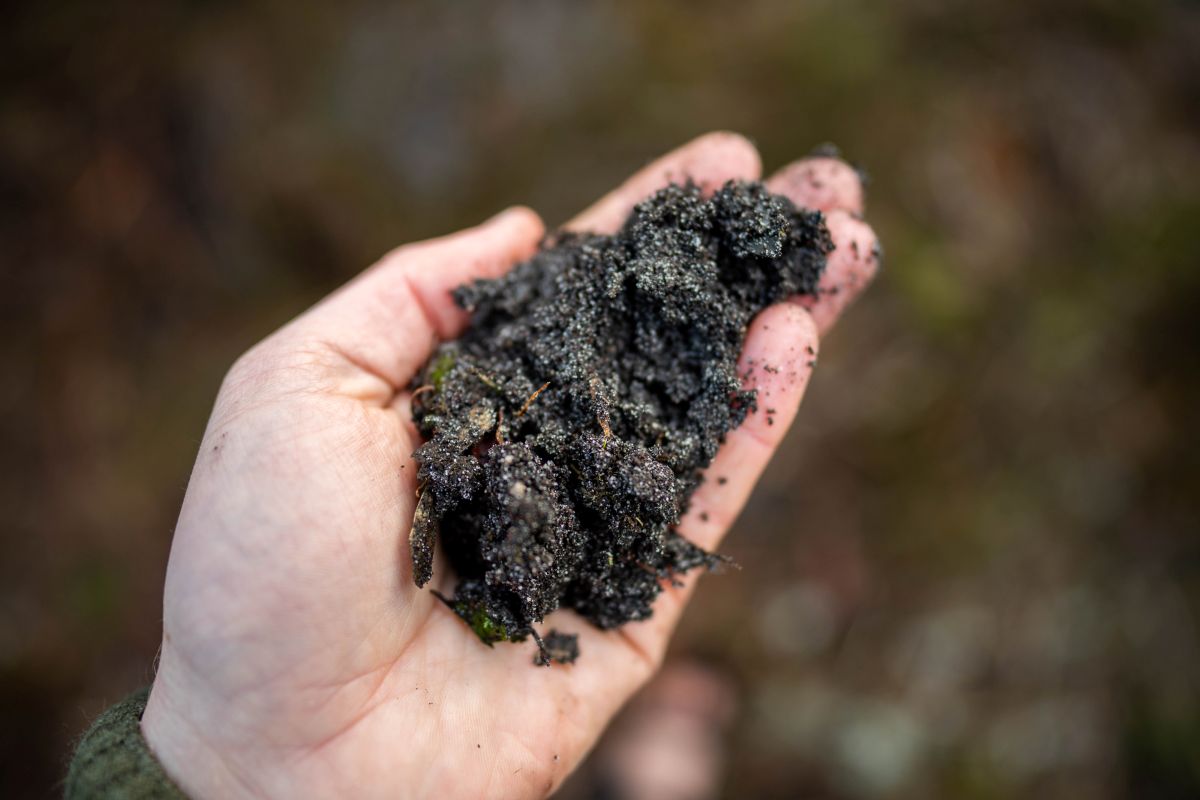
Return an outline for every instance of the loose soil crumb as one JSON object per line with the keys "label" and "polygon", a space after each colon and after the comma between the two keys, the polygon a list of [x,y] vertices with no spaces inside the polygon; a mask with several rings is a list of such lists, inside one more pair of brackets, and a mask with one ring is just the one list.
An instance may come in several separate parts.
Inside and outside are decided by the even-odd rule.
{"label": "loose soil crumb", "polygon": [[[461,339],[441,345],[414,383],[413,418],[427,442],[417,450],[419,497],[410,539],[417,586],[431,580],[435,542],[439,542],[460,579],[454,596],[444,601],[487,643],[537,636],[532,625],[564,606],[604,629],[649,617],[662,582],[698,566],[713,568],[723,559],[687,542],[674,529],[724,437],[757,406],[754,392],[742,390],[736,367],[749,322],[759,310],[792,294],[814,294],[832,243],[820,212],[799,209],[757,183],[729,183],[707,200],[694,185],[671,185],[637,206],[617,235],[565,234],[501,278],[458,288],[454,299],[473,316]],[[540,642],[539,663],[579,652],[573,637],[553,632]]]}
{"label": "loose soil crumb", "polygon": [[548,666],[552,663],[569,664],[573,663],[579,656],[578,636],[574,634],[567,634],[561,633],[555,629],[551,629],[549,633],[542,640],[538,642],[539,650],[534,657],[534,664],[540,666]]}

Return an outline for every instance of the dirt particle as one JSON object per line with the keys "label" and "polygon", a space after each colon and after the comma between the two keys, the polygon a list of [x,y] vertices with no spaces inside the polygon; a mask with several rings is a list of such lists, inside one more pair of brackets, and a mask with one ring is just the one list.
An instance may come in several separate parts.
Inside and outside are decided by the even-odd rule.
{"label": "dirt particle", "polygon": [[579,656],[578,638],[577,634],[563,634],[552,628],[545,637],[538,640],[539,648],[533,659],[536,666],[548,666],[552,663],[567,664],[573,663]]}

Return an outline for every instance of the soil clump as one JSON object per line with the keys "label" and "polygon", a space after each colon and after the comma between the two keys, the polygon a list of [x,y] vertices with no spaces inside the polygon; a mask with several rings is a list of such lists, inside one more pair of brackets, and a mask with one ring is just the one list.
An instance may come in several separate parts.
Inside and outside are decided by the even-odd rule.
{"label": "soil clump", "polygon": [[414,382],[413,419],[426,441],[417,451],[419,498],[410,539],[416,584],[422,587],[432,576],[434,548],[440,546],[460,580],[448,605],[487,643],[533,637],[539,644],[537,663],[574,660],[579,651],[573,636],[554,632],[541,639],[532,626],[557,608],[570,608],[602,630],[649,617],[662,583],[696,567],[714,568],[724,560],[682,538],[674,529],[724,437],[756,407],[755,393],[743,389],[736,366],[750,320],[760,310],[791,295],[814,293],[832,243],[820,212],[796,208],[787,198],[769,193],[761,183],[731,182],[706,199],[694,185],[670,185],[637,206],[619,232],[612,235],[563,233],[503,277],[457,288],[454,300],[471,314],[471,323],[460,339],[442,344]]}

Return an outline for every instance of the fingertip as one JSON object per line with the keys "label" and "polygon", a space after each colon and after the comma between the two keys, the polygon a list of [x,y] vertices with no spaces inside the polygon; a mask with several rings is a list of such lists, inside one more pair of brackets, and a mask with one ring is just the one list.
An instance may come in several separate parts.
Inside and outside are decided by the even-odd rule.
{"label": "fingertip", "polygon": [[[466,234],[468,240],[476,237],[492,242],[492,246],[506,254],[505,262],[509,263],[531,257],[545,237],[546,231],[543,219],[532,209],[523,205],[514,205],[500,212]],[[485,267],[477,277],[494,277],[498,270]]]}
{"label": "fingertip", "polygon": [[605,233],[611,233],[619,229],[635,205],[669,184],[690,181],[698,186],[704,194],[710,194],[730,180],[757,180],[762,174],[761,159],[754,144],[743,135],[727,131],[715,131],[698,137],[649,164],[586,210],[564,225],[564,229]]}
{"label": "fingertip", "polygon": [[[714,190],[731,178],[739,178],[745,180],[756,180],[762,175],[762,160],[756,146],[748,137],[734,131],[720,130],[701,135],[683,148],[689,155],[686,166],[706,189]],[[701,181],[711,178],[717,185],[707,186]]]}
{"label": "fingertip", "polygon": [[847,163],[839,158],[828,156],[815,156],[799,160],[780,169],[767,182],[772,191],[783,194],[799,206],[824,211],[842,210],[855,214],[862,214],[864,209],[864,189],[860,174]]}
{"label": "fingertip", "polygon": [[[445,258],[456,250],[468,251],[496,249],[504,259],[520,258],[536,249],[545,234],[545,226],[540,216],[532,209],[523,205],[513,205],[472,226],[456,232],[398,246],[383,256],[368,272],[391,269],[396,266],[409,265],[429,259]],[[456,274],[455,278],[461,282],[462,276]],[[453,272],[463,272],[461,268]]]}
{"label": "fingertip", "polygon": [[545,225],[539,214],[530,207],[522,205],[514,205],[505,209],[485,222],[483,227],[490,228],[499,228],[510,232],[518,238],[540,241],[545,234]]}

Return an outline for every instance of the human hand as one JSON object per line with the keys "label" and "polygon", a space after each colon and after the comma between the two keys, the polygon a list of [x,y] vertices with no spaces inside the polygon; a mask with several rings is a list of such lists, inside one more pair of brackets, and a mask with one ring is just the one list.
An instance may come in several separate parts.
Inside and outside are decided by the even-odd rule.
{"label": "human hand", "polygon": [[[468,319],[451,301],[450,289],[477,278],[495,277],[534,253],[544,231],[535,213],[518,207],[466,232],[402,247],[245,354],[229,372],[217,399],[186,494],[168,564],[160,664],[142,724],[147,740],[171,777],[192,797],[539,797],[550,793],[578,763],[617,710],[655,671],[695,580],[663,590],[651,619],[606,632],[574,622],[584,656],[572,667],[533,668],[531,646],[505,645],[490,649],[429,591],[415,589],[407,540],[415,506],[417,433],[412,425],[408,385],[439,339],[455,338]],[[747,385],[769,393],[773,414],[755,413],[728,436],[708,474],[725,478],[704,483],[692,498],[679,532],[703,548],[714,549],[733,522],[795,414],[814,362],[818,339],[877,270],[875,236],[861,220],[862,188],[854,171],[836,159],[812,157],[781,170],[767,184],[800,205],[825,210],[835,245],[817,298],[799,298],[764,310],[751,325],[741,359],[778,365],[778,372],[753,370]],[[761,167],[754,147],[742,137],[724,133],[704,136],[649,165],[568,225],[604,233],[617,229],[634,204],[668,182],[690,179],[711,191],[730,179],[758,179]],[[439,564],[445,592],[454,585]]]}

